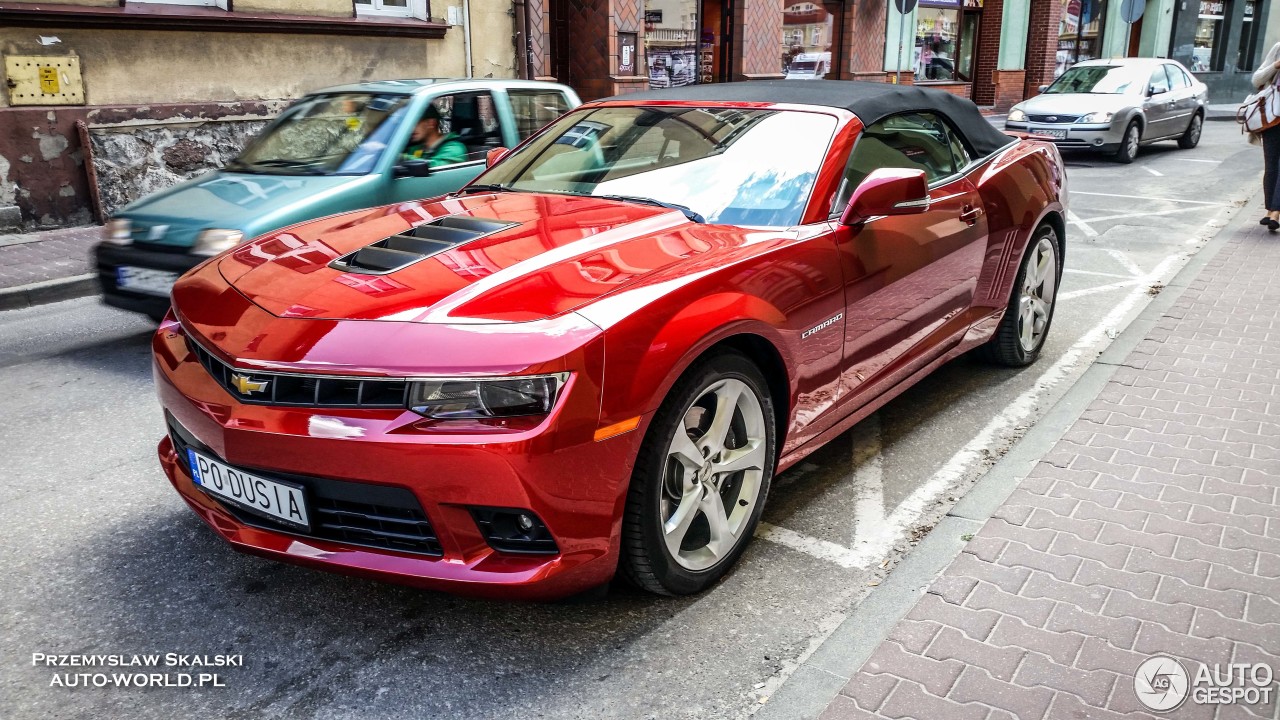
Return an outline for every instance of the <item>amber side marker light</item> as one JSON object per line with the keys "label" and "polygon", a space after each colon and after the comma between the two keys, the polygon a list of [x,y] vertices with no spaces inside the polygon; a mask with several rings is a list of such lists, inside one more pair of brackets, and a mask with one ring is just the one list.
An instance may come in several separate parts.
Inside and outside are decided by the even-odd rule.
{"label": "amber side marker light", "polygon": [[635,430],[639,423],[642,417],[638,416],[630,419],[601,428],[594,432],[594,440],[598,442]]}

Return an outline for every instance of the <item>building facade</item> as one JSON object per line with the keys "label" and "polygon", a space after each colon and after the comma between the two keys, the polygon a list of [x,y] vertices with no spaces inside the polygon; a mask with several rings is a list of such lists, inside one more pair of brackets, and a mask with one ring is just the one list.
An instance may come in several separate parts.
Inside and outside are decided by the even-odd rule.
{"label": "building facade", "polygon": [[39,3],[0,3],[0,52],[4,57],[7,86],[0,97],[0,231],[81,224],[100,218],[103,205],[114,206],[217,166],[234,156],[247,138],[290,101],[316,88],[363,80],[432,77],[511,77],[516,71],[509,2],[497,0],[317,0],[45,0]]}

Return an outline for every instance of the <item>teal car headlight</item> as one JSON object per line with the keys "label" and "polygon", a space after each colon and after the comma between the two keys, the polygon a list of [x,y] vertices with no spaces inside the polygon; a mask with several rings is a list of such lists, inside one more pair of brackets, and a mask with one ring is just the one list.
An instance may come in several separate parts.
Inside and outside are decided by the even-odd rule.
{"label": "teal car headlight", "polygon": [[107,221],[102,228],[102,241],[117,245],[128,245],[132,243],[131,226],[131,221],[124,218],[114,218]]}
{"label": "teal car headlight", "polygon": [[408,409],[423,416],[438,419],[497,418],[548,414],[568,378],[568,372],[550,375],[511,377],[436,379],[412,381],[409,388]]}
{"label": "teal car headlight", "polygon": [[237,230],[223,229],[208,229],[201,232],[197,237],[192,253],[198,255],[211,256],[216,255],[240,243],[243,239],[243,233]]}
{"label": "teal car headlight", "polygon": [[1019,108],[1014,108],[1008,113],[1007,120],[1010,122],[1025,122],[1027,118],[1025,112]]}
{"label": "teal car headlight", "polygon": [[1084,123],[1093,124],[1110,123],[1114,116],[1114,112],[1104,111],[1100,111],[1087,114],[1081,117],[1077,122]]}

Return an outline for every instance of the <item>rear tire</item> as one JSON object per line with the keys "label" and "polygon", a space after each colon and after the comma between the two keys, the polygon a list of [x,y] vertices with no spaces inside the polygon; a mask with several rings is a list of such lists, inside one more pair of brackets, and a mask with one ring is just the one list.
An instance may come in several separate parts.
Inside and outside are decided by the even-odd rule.
{"label": "rear tire", "polygon": [[715,583],[732,567],[751,539],[766,500],[776,460],[776,430],[774,408],[761,372],[750,360],[737,352],[724,352],[697,361],[673,386],[651,422],[638,455],[623,516],[620,569],[624,577],[642,589],[661,595],[683,595],[701,592]]}
{"label": "rear tire", "polygon": [[1203,121],[1203,116],[1199,113],[1195,113],[1183,135],[1178,140],[1178,146],[1182,149],[1194,149],[1198,144],[1202,135]]}
{"label": "rear tire", "polygon": [[1138,120],[1133,120],[1128,125],[1114,157],[1115,161],[1122,164],[1128,164],[1133,162],[1138,153],[1140,142],[1141,132]]}
{"label": "rear tire", "polygon": [[988,361],[1011,367],[1024,367],[1036,361],[1048,334],[1056,304],[1056,293],[1061,274],[1057,232],[1050,225],[1041,225],[1032,236],[1017,274],[1004,315],[994,335],[980,349],[981,355]]}

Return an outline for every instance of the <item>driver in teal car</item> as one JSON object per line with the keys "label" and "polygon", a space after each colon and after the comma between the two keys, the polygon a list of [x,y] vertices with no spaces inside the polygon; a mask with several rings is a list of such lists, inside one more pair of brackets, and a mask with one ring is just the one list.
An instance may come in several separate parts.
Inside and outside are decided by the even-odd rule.
{"label": "driver in teal car", "polygon": [[414,127],[409,143],[402,154],[402,160],[423,159],[428,160],[430,167],[435,167],[465,162],[468,151],[466,147],[454,133],[440,133],[440,112],[434,105],[429,105],[423,116]]}

